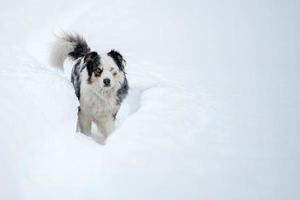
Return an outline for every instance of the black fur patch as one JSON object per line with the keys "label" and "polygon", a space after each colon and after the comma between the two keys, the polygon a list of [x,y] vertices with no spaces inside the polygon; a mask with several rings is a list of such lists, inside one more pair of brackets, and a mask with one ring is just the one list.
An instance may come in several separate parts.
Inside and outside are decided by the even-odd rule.
{"label": "black fur patch", "polygon": [[117,103],[119,105],[120,105],[127,95],[128,94],[129,86],[126,76],[125,77],[124,81],[121,87],[117,92],[117,98],[118,96]]}
{"label": "black fur patch", "polygon": [[114,61],[121,71],[124,71],[124,62],[126,62],[123,58],[123,57],[118,51],[112,50],[108,53],[106,54],[111,57]]}
{"label": "black fur patch", "polygon": [[71,81],[75,90],[75,93],[78,99],[80,99],[80,86],[81,82],[80,75],[81,69],[80,64],[81,60],[79,60],[74,66],[72,70]]}
{"label": "black fur patch", "polygon": [[93,72],[94,72],[96,76],[100,76],[102,72],[103,71],[99,68],[100,64],[100,57],[97,52],[91,52],[87,54],[86,54],[84,58],[84,64],[87,68],[88,74],[89,75],[88,82],[91,83],[91,77]]}
{"label": "black fur patch", "polygon": [[82,57],[89,52],[90,52],[90,49],[87,43],[83,37],[77,34],[73,35],[72,34],[68,34],[64,36],[64,40],[65,40],[73,44],[74,46],[73,52],[72,50],[68,55],[74,59],[79,59],[77,58]]}
{"label": "black fur patch", "polygon": [[113,113],[112,118],[113,116],[113,120],[117,120],[116,119],[117,112],[115,113]]}

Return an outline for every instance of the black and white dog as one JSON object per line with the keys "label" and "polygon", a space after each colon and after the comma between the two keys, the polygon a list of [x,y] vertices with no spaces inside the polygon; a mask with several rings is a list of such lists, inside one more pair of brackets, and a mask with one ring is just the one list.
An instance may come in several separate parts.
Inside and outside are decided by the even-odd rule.
{"label": "black and white dog", "polygon": [[71,65],[70,75],[71,73],[71,81],[74,87],[76,96],[80,102],[80,106],[78,110],[78,115],[77,130],[87,135],[91,135],[91,125],[93,121],[96,124],[99,132],[106,138],[114,129],[116,116],[122,102],[126,96],[129,88],[124,67],[125,61],[123,57],[119,52],[112,50],[105,54],[99,54],[95,51],[91,51],[85,40],[77,34],[65,34],[64,36],[57,39],[53,46],[50,60],[52,65],[68,70],[65,68]]}

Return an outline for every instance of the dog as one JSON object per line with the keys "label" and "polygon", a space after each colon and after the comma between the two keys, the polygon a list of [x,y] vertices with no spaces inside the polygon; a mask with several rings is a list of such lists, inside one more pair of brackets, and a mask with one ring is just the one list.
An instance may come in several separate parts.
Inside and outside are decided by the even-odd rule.
{"label": "dog", "polygon": [[58,67],[63,70],[70,65],[72,66],[70,71],[71,75],[71,81],[80,104],[78,111],[77,131],[81,132],[89,136],[91,135],[91,126],[93,121],[96,125],[99,133],[103,135],[105,140],[115,128],[115,123],[116,117],[122,102],[128,94],[129,87],[127,77],[126,78],[125,65],[126,61],[118,51],[112,50],[104,54],[99,54],[95,51],[92,51],[83,37],[77,34],[65,34],[62,36],[58,37],[52,48],[50,58],[51,64]]}

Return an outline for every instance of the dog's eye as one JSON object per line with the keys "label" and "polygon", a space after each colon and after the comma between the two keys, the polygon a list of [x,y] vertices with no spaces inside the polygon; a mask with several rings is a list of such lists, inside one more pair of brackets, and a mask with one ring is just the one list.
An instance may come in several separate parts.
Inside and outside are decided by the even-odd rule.
{"label": "dog's eye", "polygon": [[114,71],[113,76],[116,76],[117,74],[117,72],[115,72]]}
{"label": "dog's eye", "polygon": [[99,68],[98,68],[94,71],[95,75],[96,76],[100,76],[102,72],[103,71]]}

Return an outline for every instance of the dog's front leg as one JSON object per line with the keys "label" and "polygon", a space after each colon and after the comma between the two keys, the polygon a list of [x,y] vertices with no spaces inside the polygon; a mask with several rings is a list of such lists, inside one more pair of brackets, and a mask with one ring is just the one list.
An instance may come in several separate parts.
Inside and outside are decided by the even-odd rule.
{"label": "dog's front leg", "polygon": [[99,131],[100,130],[102,134],[106,139],[108,137],[110,133],[112,133],[115,127],[115,125],[113,117],[103,117],[96,121],[96,123]]}
{"label": "dog's front leg", "polygon": [[77,130],[78,131],[79,131],[89,136],[91,135],[91,124],[92,122],[90,118],[81,111],[78,112]]}

